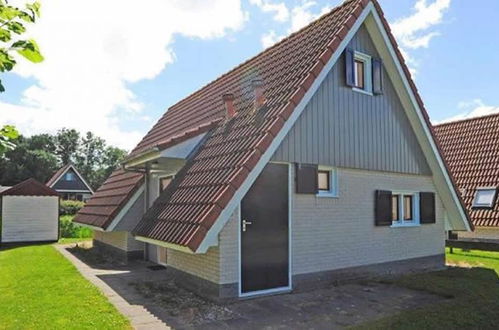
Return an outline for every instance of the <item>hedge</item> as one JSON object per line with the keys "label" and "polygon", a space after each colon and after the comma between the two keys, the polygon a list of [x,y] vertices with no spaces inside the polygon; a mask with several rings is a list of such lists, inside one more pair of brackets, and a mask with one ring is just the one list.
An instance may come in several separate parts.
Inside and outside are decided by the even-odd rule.
{"label": "hedge", "polygon": [[60,204],[60,215],[75,215],[85,204],[84,202],[73,200],[62,200]]}

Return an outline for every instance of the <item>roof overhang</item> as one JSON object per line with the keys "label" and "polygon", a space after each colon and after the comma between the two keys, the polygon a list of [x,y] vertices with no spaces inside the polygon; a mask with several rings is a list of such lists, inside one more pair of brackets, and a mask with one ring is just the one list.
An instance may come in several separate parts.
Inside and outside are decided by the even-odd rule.
{"label": "roof overhang", "polygon": [[208,231],[195,253],[206,253],[209,247],[218,245],[218,235],[242,199],[286,136],[330,71],[362,24],[366,23],[366,27],[373,39],[377,49],[383,59],[390,59],[384,63],[388,73],[394,84],[419,142],[428,161],[432,171],[436,188],[447,212],[449,223],[453,230],[471,231],[472,227],[464,207],[456,191],[452,180],[430,130],[430,125],[417,101],[415,92],[412,88],[397,55],[373,2],[369,2],[338,47],[293,111],[291,115],[269,146],[241,186],[236,191],[227,205]]}
{"label": "roof overhang", "polygon": [[162,149],[160,144],[132,157],[125,160],[122,165],[125,170],[142,171],[147,171],[145,170],[173,173],[177,172],[185,163],[187,158],[189,157],[206,135],[206,131],[195,136],[189,138],[176,144],[168,146],[167,148]]}

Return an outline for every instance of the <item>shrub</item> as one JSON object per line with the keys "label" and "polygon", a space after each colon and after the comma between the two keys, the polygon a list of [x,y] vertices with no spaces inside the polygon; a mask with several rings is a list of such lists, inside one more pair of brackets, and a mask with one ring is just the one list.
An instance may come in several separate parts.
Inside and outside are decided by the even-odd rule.
{"label": "shrub", "polygon": [[60,217],[60,232],[61,238],[93,238],[93,231],[89,228],[83,227],[76,224],[72,222],[74,216],[69,215],[65,215]]}
{"label": "shrub", "polygon": [[62,200],[60,204],[60,215],[74,215],[85,205],[84,202],[73,200]]}

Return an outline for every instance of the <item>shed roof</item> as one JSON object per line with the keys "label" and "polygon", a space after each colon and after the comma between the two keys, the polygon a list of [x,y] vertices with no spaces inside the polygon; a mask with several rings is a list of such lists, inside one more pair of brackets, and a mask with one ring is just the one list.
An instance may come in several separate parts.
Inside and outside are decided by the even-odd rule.
{"label": "shed roof", "polygon": [[435,133],[442,147],[444,156],[451,171],[470,215],[472,221],[475,226],[499,226],[499,202],[491,209],[473,209],[472,204],[476,189],[480,187],[499,187],[499,113],[486,116],[462,120],[435,125]]}
{"label": "shed roof", "polygon": [[33,178],[30,178],[8,189],[1,192],[0,193],[1,196],[58,196],[58,193],[54,190],[41,183]]}

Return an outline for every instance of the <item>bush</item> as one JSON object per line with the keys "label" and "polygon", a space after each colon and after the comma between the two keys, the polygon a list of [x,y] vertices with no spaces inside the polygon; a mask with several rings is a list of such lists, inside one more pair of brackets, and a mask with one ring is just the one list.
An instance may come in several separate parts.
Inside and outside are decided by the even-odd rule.
{"label": "bush", "polygon": [[60,215],[75,215],[85,204],[84,202],[73,200],[62,200],[60,204]]}
{"label": "bush", "polygon": [[74,216],[69,215],[65,215],[60,217],[60,232],[61,238],[93,238],[93,231],[89,228],[80,226],[72,222]]}

